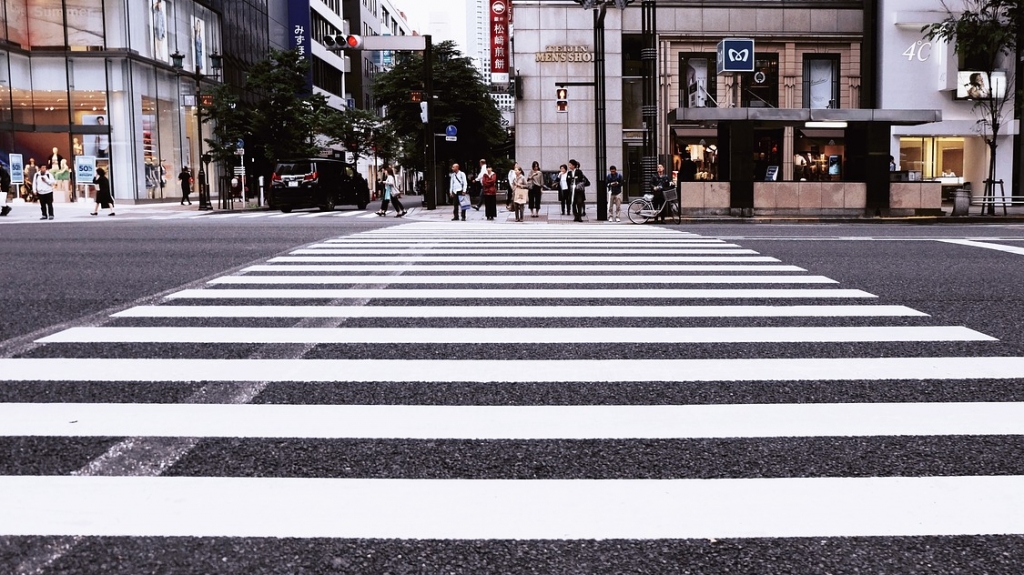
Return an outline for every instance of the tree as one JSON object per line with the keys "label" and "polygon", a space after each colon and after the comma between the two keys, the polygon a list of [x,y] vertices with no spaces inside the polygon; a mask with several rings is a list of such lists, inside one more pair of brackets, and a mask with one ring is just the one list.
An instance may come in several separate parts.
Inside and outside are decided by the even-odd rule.
{"label": "tree", "polygon": [[[1016,52],[1018,27],[1024,12],[1021,0],[963,0],[964,11],[955,12],[943,1],[942,5],[946,10],[946,17],[940,22],[926,26],[922,30],[929,40],[941,40],[953,44],[954,52],[978,64],[989,78],[988,95],[974,101],[974,111],[981,117],[978,124],[989,150],[989,171],[984,194],[986,198],[993,198],[996,171],[997,139],[1003,124],[1007,119],[1005,112],[1007,103],[1015,99],[1015,92],[1006,88],[1015,85],[1015,67],[1012,55]],[[991,80],[993,73],[1008,64],[1011,68],[1005,72],[1005,85],[1000,93]],[[994,214],[994,202],[988,204],[988,214]]]}
{"label": "tree", "polygon": [[342,144],[345,149],[354,154],[356,158],[372,155],[374,151],[374,142],[378,133],[385,129],[381,119],[373,111],[357,109],[348,109],[343,111],[337,111],[329,116],[325,132],[328,137]]}
{"label": "tree", "polygon": [[[464,57],[450,40],[433,47],[432,70],[434,99],[432,103],[430,123],[432,133],[441,131],[449,124],[458,127],[458,140],[454,142],[438,142],[436,149],[439,158],[452,159],[467,165],[476,165],[476,160],[490,156],[495,148],[505,142],[506,134],[501,125],[501,117],[494,100],[488,95],[487,88],[469,58]],[[396,160],[405,166],[421,170],[425,168],[423,149],[423,125],[420,119],[420,105],[411,98],[411,91],[423,89],[423,55],[419,53],[402,54],[395,67],[375,78],[373,88],[377,103],[387,107],[387,120],[394,128],[394,134],[410,135],[402,139]]]}
{"label": "tree", "polygon": [[208,102],[201,103],[203,123],[213,123],[213,137],[205,139],[208,151],[211,155],[214,162],[221,162],[230,163],[234,156],[237,142],[244,139],[249,135],[250,129],[251,115],[248,108],[240,103],[231,86],[224,84],[219,84],[212,92]]}
{"label": "tree", "polygon": [[337,140],[329,134],[332,114],[337,113],[329,106],[326,96],[310,93],[307,81],[307,75],[310,65],[308,59],[301,57],[296,49],[286,51],[272,50],[269,56],[252,67],[247,78],[246,88],[257,95],[259,103],[251,112],[251,133],[260,139],[266,158],[271,161],[284,158],[318,156],[322,148],[335,144]]}

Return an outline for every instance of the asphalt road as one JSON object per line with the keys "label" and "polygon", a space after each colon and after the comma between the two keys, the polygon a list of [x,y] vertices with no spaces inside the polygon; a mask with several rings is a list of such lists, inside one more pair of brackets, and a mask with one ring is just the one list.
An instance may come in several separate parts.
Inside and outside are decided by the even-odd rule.
{"label": "asphalt road", "polygon": [[[1024,569],[1024,430],[988,408],[1018,409],[1024,398],[1024,373],[1015,362],[1024,356],[1024,226],[796,225],[711,224],[667,229],[619,224],[471,224],[355,218],[261,219],[157,219],[0,225],[0,291],[0,417],[0,525],[0,573],[781,573],[1018,574]],[[761,432],[757,412],[707,416],[713,432],[656,432],[657,410],[595,424],[604,411],[566,412],[548,423],[541,408],[807,408],[825,410],[794,429],[784,425],[800,417],[769,415]],[[717,271],[638,252],[702,247],[664,242],[719,240],[779,261],[738,265],[797,266],[803,270]],[[94,416],[109,427],[87,433],[61,428],[89,423],[78,403],[108,408],[176,407],[165,432],[131,433],[116,411]],[[33,434],[4,427],[28,407],[72,408]],[[709,276],[817,276],[838,283],[709,285]],[[188,409],[246,405],[303,409],[296,416],[266,411],[245,423]],[[206,283],[294,275],[302,265],[339,267],[301,272],[323,285]],[[867,297],[747,292],[724,297],[725,289],[863,290]],[[860,431],[840,432],[838,406],[896,409],[891,422],[872,410],[848,417]],[[906,306],[888,317],[831,313],[840,306]],[[325,341],[355,328],[388,328],[379,341]],[[493,410],[463,421],[459,410],[434,417],[427,408],[524,408],[508,416]],[[659,289],[708,289],[706,296],[681,299],[639,297]],[[559,285],[557,277],[528,282],[530,275],[608,277],[610,283]],[[317,409],[337,406],[412,409],[330,414],[321,425]],[[867,362],[891,360],[912,365],[865,376]],[[301,247],[338,260],[289,261]],[[54,527],[49,509],[70,513],[75,527]],[[565,306],[607,310],[609,315],[560,314]],[[814,306],[820,315],[775,315],[794,306]],[[827,360],[824,370],[800,376],[806,359]],[[362,425],[361,431],[324,432],[341,421]],[[309,292],[288,298],[296,289],[349,290],[360,295]],[[732,313],[747,306],[774,308],[761,316]],[[424,248],[465,250],[428,260]],[[688,412],[662,422],[670,426],[704,415]],[[397,283],[387,277],[433,276],[422,283]],[[110,337],[74,328],[124,328]],[[677,488],[695,499],[675,511]],[[234,289],[282,289],[225,298]],[[703,306],[718,306],[702,316],[679,316]],[[943,331],[936,337],[904,334],[914,329]],[[652,265],[692,265],[692,269],[653,270]],[[739,338],[716,328],[753,329]],[[594,256],[624,256],[620,262],[589,261]],[[553,344],[536,340],[564,328]],[[112,482],[85,490],[85,479]],[[155,425],[156,413],[131,425]],[[35,343],[44,336],[65,337],[61,342]],[[565,287],[583,292],[531,292]],[[650,315],[623,312],[651,306]],[[203,427],[225,421],[226,431]]]}

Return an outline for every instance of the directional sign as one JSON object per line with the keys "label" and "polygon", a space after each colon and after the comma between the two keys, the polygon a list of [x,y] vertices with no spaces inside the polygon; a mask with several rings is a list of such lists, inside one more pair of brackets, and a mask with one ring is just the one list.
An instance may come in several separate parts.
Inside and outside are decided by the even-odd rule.
{"label": "directional sign", "polygon": [[457,135],[457,130],[456,126],[452,125],[448,125],[445,130],[445,131],[446,136],[452,137]]}
{"label": "directional sign", "polygon": [[728,38],[721,40],[717,46],[717,74],[724,74],[753,72],[755,59],[754,54],[754,40],[742,38]]}

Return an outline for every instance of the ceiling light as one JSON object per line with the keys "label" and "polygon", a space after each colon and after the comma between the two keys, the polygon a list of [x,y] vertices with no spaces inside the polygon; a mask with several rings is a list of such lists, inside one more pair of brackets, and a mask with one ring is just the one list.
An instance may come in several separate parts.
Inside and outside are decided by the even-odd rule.
{"label": "ceiling light", "polygon": [[805,128],[829,128],[844,129],[848,127],[847,122],[841,121],[809,121],[805,123]]}

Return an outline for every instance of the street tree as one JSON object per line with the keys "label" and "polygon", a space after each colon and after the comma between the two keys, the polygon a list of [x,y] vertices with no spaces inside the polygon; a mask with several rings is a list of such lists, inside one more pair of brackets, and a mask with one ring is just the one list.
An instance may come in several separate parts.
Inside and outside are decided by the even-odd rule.
{"label": "street tree", "polygon": [[325,129],[326,137],[338,141],[347,151],[353,154],[356,158],[371,156],[374,151],[374,142],[380,132],[386,129],[381,119],[373,111],[360,109],[348,109],[341,111],[336,111],[329,115]]}
{"label": "street tree", "polygon": [[250,132],[251,113],[249,108],[241,103],[231,86],[224,84],[220,84],[212,90],[210,98],[201,103],[203,122],[212,124],[212,138],[204,139],[208,150],[214,162],[230,163],[234,157],[237,141],[246,139]]}
{"label": "street tree", "polygon": [[[1017,47],[1018,27],[1024,16],[1024,4],[1019,0],[962,0],[962,9],[953,9],[943,0],[942,4],[947,16],[940,22],[926,26],[921,30],[929,40],[940,40],[952,44],[955,53],[961,56],[970,69],[985,73],[988,79],[988,88],[972,95],[975,113],[979,116],[978,127],[989,149],[989,170],[984,193],[986,198],[993,198],[997,155],[997,139],[1006,122],[1013,119],[1007,116],[1009,103],[1017,100],[1015,91],[1009,90],[1008,86],[1014,86],[1016,69],[1014,57]],[[994,215],[994,202],[988,204],[989,213]],[[1006,78],[994,83],[993,78]]]}
{"label": "street tree", "polygon": [[[432,48],[433,59],[431,63],[434,99],[431,108],[432,116],[429,120],[429,134],[439,133],[448,125],[456,126],[458,133],[456,142],[437,141],[437,158],[451,159],[474,166],[479,158],[488,157],[507,140],[507,135],[501,124],[500,113],[485,84],[469,58],[463,56],[451,41],[444,41]],[[403,53],[393,68],[375,78],[373,88],[377,103],[387,108],[387,119],[400,139],[397,159],[402,165],[423,171],[428,159],[424,158],[424,126],[420,118],[420,103],[413,100],[412,91],[423,91],[423,55],[419,53]]]}

